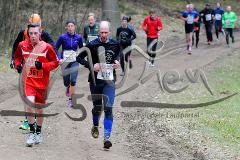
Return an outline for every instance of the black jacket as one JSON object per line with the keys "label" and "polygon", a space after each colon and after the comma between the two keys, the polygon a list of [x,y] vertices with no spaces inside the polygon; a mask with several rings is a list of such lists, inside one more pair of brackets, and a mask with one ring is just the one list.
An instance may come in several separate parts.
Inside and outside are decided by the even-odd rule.
{"label": "black jacket", "polygon": [[212,24],[213,22],[214,10],[210,8],[209,9],[205,8],[206,9],[203,9],[200,13],[201,18],[203,19],[203,23],[206,24]]}
{"label": "black jacket", "polygon": [[[115,60],[119,60],[120,52],[120,46],[118,42],[112,39],[109,39],[108,42],[105,43],[101,42],[100,38],[98,38],[88,43],[86,47],[90,48],[92,60],[93,66],[97,63],[101,63],[99,59],[105,59],[106,64],[113,64]],[[81,64],[85,66],[86,68],[90,69],[90,65],[89,61],[84,59],[86,56],[87,58],[87,53],[85,52],[83,52],[79,54],[76,60]],[[100,57],[99,56],[99,51],[98,51],[100,46],[102,46],[105,50],[105,55]],[[96,83],[100,83],[104,81],[102,80],[97,79],[97,72],[94,72]],[[93,83],[93,80],[91,74],[89,74],[88,82]],[[115,69],[113,72],[114,76],[114,80],[116,80],[116,74]]]}

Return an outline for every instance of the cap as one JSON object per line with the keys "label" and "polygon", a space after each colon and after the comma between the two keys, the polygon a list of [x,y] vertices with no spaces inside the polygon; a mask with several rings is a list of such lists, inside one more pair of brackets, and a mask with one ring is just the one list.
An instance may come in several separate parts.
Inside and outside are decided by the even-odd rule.
{"label": "cap", "polygon": [[29,18],[29,23],[39,23],[37,24],[41,25],[41,19],[39,14],[32,14]]}

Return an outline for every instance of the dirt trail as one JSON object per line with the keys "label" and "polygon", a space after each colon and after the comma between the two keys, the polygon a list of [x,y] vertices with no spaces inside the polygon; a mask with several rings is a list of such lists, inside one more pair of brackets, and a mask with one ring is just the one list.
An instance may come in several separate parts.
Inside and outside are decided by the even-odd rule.
{"label": "dirt trail", "polygon": [[[73,160],[77,159],[84,160],[115,160],[154,159],[158,160],[175,159],[205,159],[200,155],[195,155],[189,151],[189,149],[165,137],[172,132],[164,126],[157,124],[154,119],[141,118],[128,116],[127,115],[139,113],[151,113],[151,109],[136,109],[122,108],[120,104],[122,100],[131,100],[152,101],[155,92],[159,89],[156,78],[150,79],[147,83],[128,93],[117,97],[114,108],[114,113],[115,117],[113,127],[113,132],[112,136],[113,146],[109,152],[102,149],[102,126],[101,124],[100,137],[98,140],[92,138],[90,134],[91,124],[91,102],[86,98],[89,93],[87,78],[87,69],[81,69],[79,76],[77,93],[83,93],[86,95],[77,102],[85,106],[88,114],[86,120],[79,122],[74,122],[66,117],[65,111],[73,117],[79,117],[81,113],[79,111],[67,108],[65,105],[66,98],[64,94],[65,89],[60,78],[57,79],[52,90],[49,98],[49,102],[55,102],[51,106],[46,109],[44,113],[59,113],[57,116],[46,118],[44,122],[43,132],[44,142],[40,145],[29,148],[25,147],[25,140],[26,134],[17,128],[24,117],[10,117],[0,116],[0,129],[1,127],[0,137],[1,141],[0,146],[0,160],[26,160],[30,159],[41,160]],[[225,47],[223,39],[221,43],[213,46],[208,46],[204,43],[205,37],[201,37],[202,39],[198,49],[193,49],[193,54],[188,56],[185,52],[185,48],[181,48],[177,51],[157,61],[156,68],[160,69],[163,75],[166,71],[177,70],[181,73],[187,68],[198,68],[209,64],[221,57],[231,54],[240,44],[238,40],[231,48]],[[0,73],[1,96],[0,97],[0,110],[14,110],[23,111],[23,106],[17,88],[17,73]],[[132,84],[134,84],[136,79],[139,75],[139,71],[143,66],[144,59],[139,56],[134,56],[134,67],[131,71],[126,85],[116,91],[119,92],[125,89]],[[236,33],[235,37],[239,37],[239,33]],[[173,43],[180,44],[180,42],[171,42]]]}

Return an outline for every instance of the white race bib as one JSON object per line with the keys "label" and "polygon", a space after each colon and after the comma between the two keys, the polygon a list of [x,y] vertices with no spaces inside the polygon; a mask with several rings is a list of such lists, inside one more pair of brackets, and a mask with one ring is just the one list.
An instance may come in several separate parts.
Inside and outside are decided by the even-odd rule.
{"label": "white race bib", "polygon": [[188,15],[187,20],[187,24],[193,24],[194,20],[193,16],[192,15]]}
{"label": "white race bib", "polygon": [[226,20],[226,25],[229,26],[231,25],[231,21],[230,20]]}
{"label": "white race bib", "polygon": [[206,21],[208,21],[212,20],[212,15],[210,14],[208,14],[204,17],[206,17]]}
{"label": "white race bib", "polygon": [[215,17],[216,20],[221,20],[222,16],[221,14],[216,14]]}
{"label": "white race bib", "polygon": [[97,36],[88,35],[88,42],[90,42],[99,37]]}
{"label": "white race bib", "polygon": [[76,60],[76,52],[72,50],[65,50],[63,53],[63,61],[66,62],[75,62]]}
{"label": "white race bib", "polygon": [[113,73],[113,69],[112,64],[100,63],[101,69],[98,73],[97,75],[97,79],[108,80],[114,80]]}

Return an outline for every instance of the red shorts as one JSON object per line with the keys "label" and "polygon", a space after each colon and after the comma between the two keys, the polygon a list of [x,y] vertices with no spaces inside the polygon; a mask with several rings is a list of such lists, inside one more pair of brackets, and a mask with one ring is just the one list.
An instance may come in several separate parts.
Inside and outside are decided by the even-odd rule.
{"label": "red shorts", "polygon": [[34,96],[35,98],[35,103],[45,104],[46,102],[45,97],[46,99],[47,90],[45,89],[39,89],[35,88],[32,86],[26,85],[25,88],[25,92],[26,96]]}

